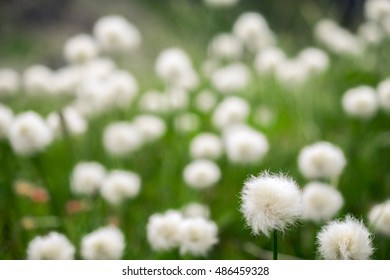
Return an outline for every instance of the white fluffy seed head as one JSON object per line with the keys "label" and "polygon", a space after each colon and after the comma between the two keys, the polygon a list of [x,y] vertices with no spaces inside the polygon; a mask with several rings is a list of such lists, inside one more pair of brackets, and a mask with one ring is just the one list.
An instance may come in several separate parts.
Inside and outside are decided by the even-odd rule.
{"label": "white fluffy seed head", "polygon": [[388,111],[390,111],[390,79],[388,79],[381,82],[378,87],[378,95],[379,105],[384,109]]}
{"label": "white fluffy seed head", "polygon": [[256,177],[254,175],[245,182],[241,195],[242,202],[241,207],[241,211],[244,216],[247,224],[255,235],[262,233],[269,237],[271,231],[275,229],[283,232],[288,226],[293,224],[302,215],[302,200],[301,193],[295,181],[288,177],[283,175],[275,175],[264,172]]}
{"label": "white fluffy seed head", "polygon": [[170,107],[169,101],[168,97],[164,94],[158,91],[154,90],[149,90],[140,96],[139,105],[141,111],[151,113],[165,113],[169,111]]}
{"label": "white fluffy seed head", "polygon": [[304,63],[311,74],[315,74],[324,72],[325,71],[329,68],[329,57],[327,53],[320,49],[312,47],[310,47],[303,50],[299,53],[298,59]]}
{"label": "white fluffy seed head", "polygon": [[63,53],[66,60],[70,63],[83,63],[92,59],[98,56],[98,51],[99,53],[98,47],[95,41],[92,36],[85,34],[79,34],[67,40],[64,46]]}
{"label": "white fluffy seed head", "polygon": [[223,140],[226,153],[228,159],[231,163],[236,164],[246,165],[255,164],[259,162],[264,158],[267,153],[269,149],[268,141],[264,134],[260,132],[250,128],[246,126],[234,126],[229,128],[224,131]]}
{"label": "white fluffy seed head", "polygon": [[70,242],[67,237],[62,234],[56,232],[52,232],[44,236],[38,236],[31,240],[28,245],[27,252],[27,259],[32,260],[70,260],[74,259],[75,248]]}
{"label": "white fluffy seed head", "polygon": [[118,122],[108,125],[105,129],[103,135],[103,145],[107,153],[114,156],[127,156],[128,154],[137,150],[141,147],[143,141],[141,133],[135,125],[128,122]]}
{"label": "white fluffy seed head", "polygon": [[230,7],[236,5],[237,5],[240,0],[204,0],[205,4],[206,4],[211,7],[220,8]]}
{"label": "white fluffy seed head", "polygon": [[309,220],[319,223],[330,219],[338,213],[343,205],[344,201],[342,196],[340,192],[332,186],[324,183],[318,182],[311,182],[306,185],[303,189],[303,218]]}
{"label": "white fluffy seed head", "polygon": [[141,44],[142,38],[140,33],[137,27],[133,24],[128,21],[123,17],[118,15],[111,15],[100,18],[95,24],[93,31],[95,37],[100,47],[104,50],[108,52],[132,52],[137,49],[138,49]]}
{"label": "white fluffy seed head", "polygon": [[20,85],[20,79],[19,75],[15,70],[8,68],[0,68],[0,97],[3,96],[12,95],[16,93],[19,89]]}
{"label": "white fluffy seed head", "polygon": [[138,85],[136,80],[133,75],[126,71],[115,71],[110,74],[106,79],[107,87],[107,93],[106,97],[104,101],[108,106],[116,108],[117,107],[125,107],[129,105],[133,101],[137,94],[138,90]]}
{"label": "white fluffy seed head", "polygon": [[147,238],[150,245],[153,250],[158,251],[165,251],[170,250],[178,246],[181,238],[179,230],[181,224],[183,220],[183,217],[181,213],[176,211],[168,211],[163,214],[154,214],[151,216],[149,218],[147,226]]}
{"label": "white fluffy seed head", "polygon": [[358,29],[358,35],[360,39],[369,44],[376,45],[380,43],[384,38],[384,33],[382,29],[378,24],[374,22],[369,21],[361,24]]}
{"label": "white fluffy seed head", "polygon": [[196,95],[195,100],[195,105],[197,109],[201,112],[206,113],[210,112],[215,106],[217,103],[217,98],[216,94],[208,90],[203,90]]}
{"label": "white fluffy seed head", "polygon": [[223,153],[223,145],[222,141],[219,136],[211,133],[201,133],[196,136],[190,143],[190,154],[193,159],[199,158],[203,158],[215,160],[221,157]]}
{"label": "white fluffy seed head", "polygon": [[5,106],[0,103],[0,140],[8,137],[9,130],[11,126],[14,116],[14,115],[11,109]]}
{"label": "white fluffy seed head", "polygon": [[221,130],[226,128],[232,125],[244,123],[249,115],[250,111],[250,107],[247,101],[240,97],[230,96],[232,97],[227,97],[220,102],[215,109],[212,116],[212,122],[215,127]]}
{"label": "white fluffy seed head", "polygon": [[213,73],[211,77],[211,81],[215,89],[219,92],[223,94],[231,94],[239,92],[246,88],[250,80],[250,72],[246,65],[239,63],[235,63],[223,67],[218,69]]}
{"label": "white fluffy seed head", "polygon": [[196,256],[205,256],[218,241],[218,229],[217,225],[213,222],[204,218],[200,217],[194,218],[188,218],[183,221],[180,225],[180,254],[190,254]]}
{"label": "white fluffy seed head", "polygon": [[100,192],[103,198],[109,203],[113,205],[117,205],[121,204],[124,200],[129,198],[133,198],[137,196],[140,190],[141,186],[141,179],[136,173],[127,171],[117,170],[113,170],[103,180]]}
{"label": "white fluffy seed head", "polygon": [[340,259],[345,260],[362,260],[369,259],[373,251],[371,235],[362,222],[348,215],[344,221],[332,221],[322,228],[318,235],[317,235],[318,251],[322,258],[330,260],[336,260]]}
{"label": "white fluffy seed head", "polygon": [[92,195],[96,193],[100,188],[103,181],[106,175],[106,171],[104,167],[100,163],[94,162],[79,162],[74,168],[70,178],[71,184],[71,189],[74,194],[79,195]]}
{"label": "white fluffy seed head", "polygon": [[310,145],[303,148],[300,152],[298,158],[298,165],[299,169],[303,176],[309,179],[314,179],[323,178],[327,179],[336,178],[340,176],[346,164],[346,159],[343,152],[340,148],[329,142],[322,141]]}
{"label": "white fluffy seed head", "polygon": [[81,242],[81,255],[83,259],[92,260],[115,260],[120,259],[123,255],[125,247],[125,241],[123,233],[115,226],[105,226],[107,227],[100,228],[84,236]]}
{"label": "white fluffy seed head", "polygon": [[81,80],[82,69],[83,68],[78,65],[73,65],[69,66],[63,67],[53,73],[54,77],[53,76],[53,81],[54,93],[57,95],[68,95],[72,96],[75,95],[78,86]]}
{"label": "white fluffy seed head", "polygon": [[31,156],[44,150],[52,141],[52,134],[49,127],[46,123],[44,119],[36,113],[31,111],[27,111],[16,116],[12,122],[10,127],[8,136],[12,147],[15,153],[22,156]]}
{"label": "white fluffy seed head", "polygon": [[54,136],[59,138],[63,136],[64,129],[64,125],[67,132],[71,135],[81,135],[85,133],[88,127],[88,124],[85,118],[79,114],[76,110],[70,107],[66,107],[62,112],[63,124],[60,115],[56,112],[49,114],[47,118],[47,122]]}
{"label": "white fluffy seed head", "polygon": [[382,234],[386,236],[390,236],[390,200],[388,200],[380,204],[375,205],[370,211],[368,217],[370,225],[374,228],[375,231]]}
{"label": "white fluffy seed head", "polygon": [[134,125],[137,127],[141,134],[143,139],[148,142],[151,142],[159,139],[165,135],[166,131],[166,124],[162,118],[152,115],[148,115],[144,114],[146,115],[138,115],[133,121]]}
{"label": "white fluffy seed head", "polygon": [[390,1],[386,0],[370,0],[365,2],[364,13],[367,19],[378,22],[387,17],[390,16]]}
{"label": "white fluffy seed head", "polygon": [[280,48],[274,47],[268,47],[263,50],[259,51],[256,56],[254,62],[254,67],[258,74],[273,74],[278,66],[286,60],[286,56],[284,52]]}
{"label": "white fluffy seed head", "polygon": [[211,187],[215,185],[219,180],[221,176],[221,171],[217,164],[209,160],[203,159],[199,159],[193,161],[184,168],[183,174],[183,178],[186,184],[191,187],[197,189],[203,189]]}
{"label": "white fluffy seed head", "polygon": [[234,35],[227,33],[222,33],[215,36],[210,43],[208,47],[209,56],[217,59],[230,61],[232,60],[236,60],[241,58],[243,54],[243,47],[241,41],[237,39]]}
{"label": "white fluffy seed head", "polygon": [[25,70],[23,74],[23,82],[24,88],[27,94],[34,95],[40,95],[51,94],[54,90],[54,83],[53,74],[52,70],[45,66],[41,65],[33,65]]}
{"label": "white fluffy seed head", "polygon": [[342,100],[342,105],[345,112],[352,117],[355,117],[365,119],[372,117],[376,112],[378,108],[378,100],[377,95],[374,89],[370,87],[366,86],[358,86],[360,87],[353,88],[349,90],[343,95]]}
{"label": "white fluffy seed head", "polygon": [[309,79],[310,75],[309,68],[307,64],[303,60],[299,59],[286,59],[278,64],[275,70],[275,75],[278,81],[283,85],[288,88],[292,86],[299,86],[305,83]]}
{"label": "white fluffy seed head", "polygon": [[210,208],[205,205],[199,203],[193,202],[188,204],[187,204],[182,211],[184,216],[184,217],[188,218],[201,217],[207,219],[209,218],[210,214]]}
{"label": "white fluffy seed head", "polygon": [[185,133],[194,132],[198,130],[200,126],[201,121],[199,115],[198,115],[194,113],[183,113],[181,114],[176,116],[174,120],[174,127],[178,132]]}

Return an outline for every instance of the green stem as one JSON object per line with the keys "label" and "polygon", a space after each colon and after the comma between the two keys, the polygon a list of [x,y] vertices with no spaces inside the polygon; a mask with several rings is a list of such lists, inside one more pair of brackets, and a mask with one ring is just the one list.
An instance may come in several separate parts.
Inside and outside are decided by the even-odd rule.
{"label": "green stem", "polygon": [[278,238],[277,231],[275,228],[273,231],[273,260],[277,260],[278,258]]}

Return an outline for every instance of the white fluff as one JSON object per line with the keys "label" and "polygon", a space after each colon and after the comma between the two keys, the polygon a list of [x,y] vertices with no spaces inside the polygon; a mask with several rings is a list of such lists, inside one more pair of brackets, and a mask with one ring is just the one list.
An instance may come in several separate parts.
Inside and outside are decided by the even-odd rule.
{"label": "white fluff", "polygon": [[15,117],[11,124],[9,131],[9,139],[12,147],[15,153],[22,156],[30,156],[42,151],[52,142],[52,135],[49,127],[46,123],[44,119],[36,113],[32,111],[28,111],[20,114]]}
{"label": "white fluff", "polygon": [[27,94],[34,95],[42,95],[54,93],[53,92],[55,88],[54,85],[53,73],[52,70],[45,66],[41,65],[33,65],[26,69],[23,74],[23,82],[24,88]]}
{"label": "white fluff", "polygon": [[378,95],[379,105],[384,109],[388,111],[390,111],[390,79],[386,79],[379,84],[378,89]]}
{"label": "white fluff", "polygon": [[346,159],[342,150],[338,147],[331,143],[323,141],[321,141],[305,147],[300,151],[298,158],[298,166],[300,171],[305,177],[309,179],[326,178],[330,179],[339,177],[341,174],[346,164]]}
{"label": "white fluff", "polygon": [[377,23],[368,21],[361,24],[358,29],[357,33],[360,39],[369,44],[377,45],[378,44],[384,39],[384,33],[382,29]]}
{"label": "white fluff", "polygon": [[246,65],[239,63],[234,63],[218,69],[212,74],[211,79],[212,84],[217,91],[223,94],[230,94],[240,92],[246,88],[250,80],[250,73]]}
{"label": "white fluff", "polygon": [[139,106],[141,110],[141,111],[151,113],[165,113],[169,111],[170,107],[169,100],[167,96],[167,95],[155,90],[149,90],[140,96],[139,102]]}
{"label": "white fluff", "polygon": [[141,134],[142,139],[148,142],[151,142],[159,139],[165,135],[166,131],[166,124],[162,118],[156,116],[150,115],[145,115],[147,114],[143,115],[138,115],[133,121],[134,125],[137,127]]}
{"label": "white fluff", "polygon": [[309,79],[310,75],[309,68],[307,64],[303,60],[299,59],[286,59],[277,65],[275,72],[276,77],[279,82],[286,87],[289,88],[292,86],[299,86],[305,83]]}
{"label": "white fluff", "polygon": [[140,131],[135,125],[128,122],[117,122],[109,125],[105,128],[103,135],[103,145],[106,152],[114,156],[125,156],[132,152],[138,150],[141,146],[143,142],[142,136]]}
{"label": "white fluff", "polygon": [[240,0],[204,0],[205,4],[206,4],[211,7],[215,7],[219,8],[226,7],[230,7],[236,5],[237,5]]}
{"label": "white fluff", "polygon": [[222,141],[219,136],[211,133],[200,133],[194,138],[192,140],[190,144],[190,154],[193,159],[199,158],[203,158],[215,160],[221,157],[223,153],[223,145]]}
{"label": "white fluff", "polygon": [[203,159],[199,159],[193,161],[184,168],[183,174],[183,178],[186,184],[191,187],[197,189],[203,189],[208,188],[216,184],[220,180],[221,174],[220,168],[213,162],[209,160]]}
{"label": "white fluff", "polygon": [[308,220],[311,220],[317,223],[329,220],[338,213],[343,205],[344,201],[342,195],[337,189],[330,185],[324,183],[318,182],[311,182],[306,185],[303,189],[303,217]]}
{"label": "white fluff", "polygon": [[194,113],[183,113],[181,114],[176,116],[174,120],[174,127],[178,132],[185,133],[193,132],[198,130],[200,125],[200,119],[198,115]]}
{"label": "white fluff", "polygon": [[342,100],[342,105],[345,112],[349,115],[353,117],[361,118],[366,119],[372,117],[376,112],[378,108],[378,100],[377,95],[374,89],[370,87],[366,86],[358,86],[360,87],[353,88],[349,90],[343,95]]}
{"label": "white fluff", "polygon": [[56,232],[52,232],[44,236],[38,236],[31,240],[28,245],[27,252],[27,259],[32,260],[70,260],[74,259],[75,248],[70,242],[67,237],[62,234]]}
{"label": "white fluff", "polygon": [[12,122],[14,118],[14,115],[11,109],[5,106],[0,103],[0,140],[8,137],[9,130],[11,126]]}
{"label": "white fluff", "polygon": [[188,218],[181,223],[179,231],[180,233],[180,252],[182,255],[187,254],[191,254],[195,256],[205,256],[214,244],[218,243],[218,229],[217,225],[213,222],[205,219],[205,218],[198,217],[196,218]]}
{"label": "white fluff", "polygon": [[203,112],[201,113],[206,113],[210,112],[214,108],[217,103],[217,98],[216,94],[208,90],[203,90],[196,95],[195,100],[195,105],[198,111]]}
{"label": "white fluff", "polygon": [[301,193],[297,185],[292,179],[282,175],[275,175],[264,172],[256,177],[252,176],[244,184],[241,196],[242,201],[241,210],[246,220],[247,225],[252,229],[253,234],[258,235],[260,232],[269,237],[270,232],[275,229],[283,232],[288,226],[293,224],[301,216],[302,210],[302,200]]}
{"label": "white fluff", "polygon": [[369,259],[373,251],[371,237],[369,232],[363,223],[348,215],[344,221],[332,221],[322,228],[317,237],[318,246],[318,250],[322,258],[330,260],[335,260],[339,259],[348,260],[362,260]]}
{"label": "white fluff", "polygon": [[123,17],[118,15],[109,15],[101,18],[95,23],[93,31],[95,37],[100,47],[104,50],[110,52],[132,52],[137,49],[138,49],[141,44],[142,38],[140,33],[137,27],[133,24],[128,21]]}
{"label": "white fluff", "polygon": [[74,168],[70,178],[71,184],[71,188],[72,192],[78,195],[92,195],[97,192],[100,188],[103,181],[106,175],[106,171],[104,167],[100,163],[94,162],[79,162]]}
{"label": "white fluff", "polygon": [[15,94],[15,92],[19,90],[20,84],[20,79],[19,75],[15,70],[7,68],[0,68],[0,97],[4,95],[10,95]]}
{"label": "white fluff", "polygon": [[81,255],[83,259],[92,260],[115,260],[120,259],[123,255],[125,247],[125,241],[123,233],[115,226],[105,226],[107,227],[100,228],[84,236],[81,242]]}
{"label": "white fluff", "polygon": [[54,77],[53,78],[53,83],[54,93],[58,95],[66,94],[71,96],[75,95],[78,86],[81,80],[82,71],[82,67],[78,65],[73,65],[69,66],[63,67],[53,73]]}
{"label": "white fluff", "polygon": [[117,205],[121,204],[124,200],[128,198],[132,198],[137,196],[140,190],[141,186],[141,179],[136,173],[127,171],[117,170],[113,170],[103,180],[100,192],[103,198],[108,202],[113,205]]}
{"label": "white fluff", "polygon": [[374,230],[386,236],[390,236],[390,200],[388,200],[380,204],[375,205],[370,211],[368,217],[370,225],[374,228]]}
{"label": "white fluff", "polygon": [[193,202],[188,204],[187,204],[182,211],[184,216],[184,217],[188,218],[201,217],[206,219],[209,218],[210,214],[210,208],[205,205],[199,203]]}
{"label": "white fluff", "polygon": [[234,164],[253,164],[257,163],[263,159],[267,153],[269,149],[268,141],[264,134],[260,132],[250,128],[246,126],[233,126],[224,132],[223,140],[227,157],[230,162]]}
{"label": "white fluff", "polygon": [[315,74],[324,72],[325,71],[329,68],[329,57],[326,52],[320,49],[312,47],[310,47],[303,50],[299,53],[298,59],[304,63],[311,74]]}
{"label": "white fluff", "polygon": [[92,59],[98,56],[98,51],[99,53],[98,47],[94,39],[90,35],[84,34],[79,34],[67,40],[64,46],[63,54],[66,60],[70,63],[83,63]]}
{"label": "white fluff", "polygon": [[254,63],[254,67],[258,74],[274,74],[275,71],[279,65],[283,63],[286,59],[286,56],[284,52],[280,48],[274,47],[268,47],[258,52],[255,58]]}
{"label": "white fluff", "polygon": [[369,0],[365,2],[364,12],[366,17],[370,20],[377,21],[377,22],[385,18],[386,17],[390,16],[390,1],[386,0]]}
{"label": "white fluff", "polygon": [[216,59],[225,60],[236,60],[241,58],[243,54],[243,47],[241,41],[237,39],[234,35],[227,33],[222,33],[215,36],[210,43],[208,47],[209,56]]}
{"label": "white fluff", "polygon": [[62,115],[64,124],[62,124],[61,118],[59,114],[55,112],[49,114],[47,118],[47,122],[51,130],[53,135],[58,138],[63,137],[63,129],[64,131],[63,125],[65,125],[67,132],[71,135],[81,135],[85,133],[88,127],[88,124],[85,118],[80,115],[76,110],[70,107],[67,107],[62,111]]}
{"label": "white fluff", "polygon": [[212,116],[212,124],[217,128],[221,130],[231,125],[244,123],[249,115],[250,111],[250,107],[248,103],[245,99],[239,97],[231,96],[232,97],[227,97],[220,102],[215,109]]}

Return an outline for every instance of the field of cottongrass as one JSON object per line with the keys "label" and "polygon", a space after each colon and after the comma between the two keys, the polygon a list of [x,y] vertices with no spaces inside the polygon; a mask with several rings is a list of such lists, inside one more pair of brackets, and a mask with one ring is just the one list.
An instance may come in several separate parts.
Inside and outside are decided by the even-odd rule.
{"label": "field of cottongrass", "polygon": [[[365,5],[365,18],[356,30],[345,30],[336,20],[324,17],[311,26],[308,45],[298,50],[287,36],[280,36],[267,21],[267,15],[257,10],[242,13],[193,55],[191,50],[172,44],[151,59],[154,71],[139,70],[130,63],[145,44],[143,26],[135,26],[130,18],[112,14],[99,18],[87,33],[73,34],[57,52],[64,62],[60,68],[52,69],[38,61],[20,71],[13,70],[13,65],[0,64],[0,259],[272,259],[276,244],[280,259],[390,259],[390,124],[390,74],[388,49],[390,45],[390,0],[368,0]],[[211,25],[214,15],[236,9],[238,0],[208,0],[195,6],[205,12]]]}

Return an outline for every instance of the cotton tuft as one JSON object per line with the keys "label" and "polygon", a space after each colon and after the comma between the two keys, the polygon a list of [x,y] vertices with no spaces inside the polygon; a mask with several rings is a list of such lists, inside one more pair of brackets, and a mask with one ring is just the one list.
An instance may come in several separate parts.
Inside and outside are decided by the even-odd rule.
{"label": "cotton tuft", "polygon": [[74,259],[75,248],[70,242],[67,237],[62,234],[56,232],[52,232],[44,236],[38,236],[31,240],[28,245],[27,252],[27,259],[32,260],[70,260]]}

